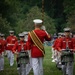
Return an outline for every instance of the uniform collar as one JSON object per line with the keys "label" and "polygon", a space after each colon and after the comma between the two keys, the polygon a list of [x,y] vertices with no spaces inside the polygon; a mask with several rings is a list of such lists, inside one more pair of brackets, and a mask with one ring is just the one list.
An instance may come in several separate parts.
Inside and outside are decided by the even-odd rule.
{"label": "uniform collar", "polygon": [[14,37],[14,34],[13,36],[9,35],[11,36],[9,37]]}
{"label": "uniform collar", "polygon": [[65,37],[65,39],[72,39],[69,37]]}
{"label": "uniform collar", "polygon": [[40,30],[40,28],[35,28],[35,30]]}
{"label": "uniform collar", "polygon": [[24,40],[22,41],[21,39],[20,42],[24,42]]}

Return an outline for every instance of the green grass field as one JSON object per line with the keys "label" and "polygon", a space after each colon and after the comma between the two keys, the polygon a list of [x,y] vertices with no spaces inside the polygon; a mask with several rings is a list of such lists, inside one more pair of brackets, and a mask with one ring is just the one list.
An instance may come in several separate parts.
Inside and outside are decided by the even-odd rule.
{"label": "green grass field", "polygon": [[[56,67],[55,63],[50,62],[52,61],[51,56],[51,51],[50,46],[46,46],[45,49],[45,53],[46,51],[45,56],[43,64],[44,70],[44,75],[62,75],[62,73],[60,69],[59,71]],[[8,61],[8,60],[5,56],[5,66],[4,71],[2,71],[1,70],[0,75],[18,75],[16,68],[16,61],[13,67],[10,67]],[[29,75],[33,75],[33,72],[32,69]],[[75,71],[74,74],[75,75]],[[75,70],[75,67],[74,68]]]}

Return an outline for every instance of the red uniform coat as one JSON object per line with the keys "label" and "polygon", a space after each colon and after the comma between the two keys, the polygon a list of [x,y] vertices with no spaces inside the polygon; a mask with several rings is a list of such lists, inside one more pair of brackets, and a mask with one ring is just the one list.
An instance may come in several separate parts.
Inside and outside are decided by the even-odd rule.
{"label": "red uniform coat", "polygon": [[1,38],[0,41],[0,55],[3,51],[4,53],[4,49],[5,45],[4,47],[4,42]]}
{"label": "red uniform coat", "polygon": [[6,39],[7,45],[6,49],[9,50],[11,50],[11,52],[14,45],[17,40],[16,36],[8,36]]}
{"label": "red uniform coat", "polygon": [[6,40],[3,39],[4,47],[5,51],[6,49],[6,44],[7,46]]}
{"label": "red uniform coat", "polygon": [[61,40],[63,38],[57,38],[57,40],[56,38],[52,47],[55,49],[53,50],[58,50],[58,44]]}
{"label": "red uniform coat", "polygon": [[75,37],[72,38],[73,44],[73,48],[75,52]]}
{"label": "red uniform coat", "polygon": [[14,51],[20,52],[22,49],[22,47],[25,51],[27,49],[26,46],[26,42],[24,41],[17,41],[14,46],[12,50],[14,54],[16,52]]}
{"label": "red uniform coat", "polygon": [[[31,35],[28,35],[27,48],[29,50],[31,50],[31,57],[35,58],[39,57],[43,57],[43,55],[42,51],[39,50],[37,46],[35,46],[30,36]],[[43,44],[44,40],[50,41],[51,40],[51,36],[50,38],[44,30],[36,29],[38,30],[34,30],[34,31],[38,37],[41,41]]]}
{"label": "red uniform coat", "polygon": [[55,40],[52,47],[55,49],[53,50],[57,50],[57,44],[59,40],[57,39],[59,38],[55,39]]}
{"label": "red uniform coat", "polygon": [[74,50],[75,49],[75,45],[73,41],[75,40],[69,37],[68,38],[64,37],[66,38],[63,38],[59,41],[58,46],[58,50],[66,49],[66,42],[68,42],[68,48]]}

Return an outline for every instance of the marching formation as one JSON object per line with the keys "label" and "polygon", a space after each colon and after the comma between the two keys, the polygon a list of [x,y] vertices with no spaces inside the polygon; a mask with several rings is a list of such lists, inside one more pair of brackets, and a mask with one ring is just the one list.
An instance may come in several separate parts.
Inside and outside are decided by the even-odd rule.
{"label": "marching formation", "polygon": [[9,63],[9,65],[12,66],[14,65],[14,54],[16,55],[17,69],[17,70],[19,74],[20,75],[28,75],[31,69],[33,69],[33,74],[36,75],[44,75],[43,68],[43,63],[45,52],[43,43],[46,41],[51,41],[52,43],[52,60],[53,58],[52,62],[55,62],[57,68],[62,70],[63,74],[64,75],[73,75],[73,70],[74,60],[75,44],[75,36],[71,34],[71,29],[67,27],[68,28],[64,28],[64,32],[62,33],[58,33],[58,37],[55,33],[53,37],[48,33],[47,32],[44,26],[43,25],[43,21],[39,19],[35,19],[34,21],[33,19],[35,29],[29,32],[23,32],[18,34],[19,38],[19,39],[14,35],[14,31],[13,30],[9,31],[9,35],[10,34],[5,40],[4,35],[5,34],[0,33],[0,71],[4,70],[4,55],[8,55],[7,56]]}
{"label": "marching formation", "polygon": [[75,45],[75,39],[74,34],[72,37],[71,29],[67,27],[68,28],[64,28],[64,33],[58,33],[58,37],[56,36],[55,35],[54,42],[52,48],[52,58],[54,59],[51,61],[56,63],[56,66],[57,68],[62,70],[63,74],[64,75],[73,75],[73,69],[74,63],[74,59]]}

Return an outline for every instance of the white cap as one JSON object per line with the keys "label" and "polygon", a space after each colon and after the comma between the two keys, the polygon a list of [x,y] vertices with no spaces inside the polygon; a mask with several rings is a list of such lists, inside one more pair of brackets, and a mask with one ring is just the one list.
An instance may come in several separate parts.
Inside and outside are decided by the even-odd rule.
{"label": "white cap", "polygon": [[59,35],[63,35],[65,34],[61,32],[59,33],[57,34]]}
{"label": "white cap", "polygon": [[4,36],[4,34],[1,34],[1,36]]}
{"label": "white cap", "polygon": [[28,35],[28,32],[23,32],[24,35]]}
{"label": "white cap", "polygon": [[10,30],[9,33],[14,33],[14,31],[12,30]]}
{"label": "white cap", "polygon": [[32,21],[36,24],[39,24],[43,22],[41,19],[36,19]]}
{"label": "white cap", "polygon": [[71,29],[67,27],[68,28],[64,28],[64,30],[65,32],[70,31],[71,31]]}
{"label": "white cap", "polygon": [[20,36],[18,37],[24,37],[24,34],[22,33],[17,34]]}

